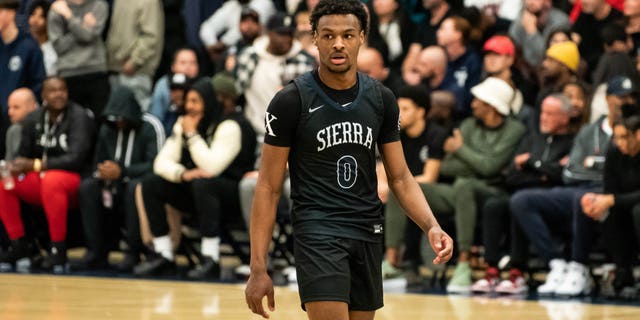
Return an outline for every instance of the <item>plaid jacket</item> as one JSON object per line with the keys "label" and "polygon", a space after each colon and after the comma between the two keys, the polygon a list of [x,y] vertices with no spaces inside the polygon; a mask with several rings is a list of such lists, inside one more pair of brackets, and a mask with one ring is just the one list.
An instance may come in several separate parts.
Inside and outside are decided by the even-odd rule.
{"label": "plaid jacket", "polygon": [[[235,85],[239,93],[244,93],[247,88],[249,87],[255,70],[259,61],[259,57],[256,49],[252,46],[248,46],[240,52],[237,60],[235,72],[236,81]],[[315,66],[316,62],[312,56],[301,50],[300,52],[293,56],[286,59],[284,67],[277,72],[281,72],[282,85],[284,86],[297,77],[308,71],[312,70]]]}

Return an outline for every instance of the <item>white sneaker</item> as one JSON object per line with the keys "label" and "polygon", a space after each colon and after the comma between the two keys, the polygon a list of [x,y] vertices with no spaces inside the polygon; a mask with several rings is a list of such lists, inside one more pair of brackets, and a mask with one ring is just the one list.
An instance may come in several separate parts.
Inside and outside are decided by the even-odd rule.
{"label": "white sneaker", "polygon": [[574,262],[569,262],[567,269],[567,273],[561,285],[556,289],[555,294],[563,296],[574,297],[582,295],[588,295],[591,291],[591,285],[592,287],[591,279],[588,268],[580,263]]}
{"label": "white sneaker", "polygon": [[509,279],[501,281],[497,286],[495,290],[498,293],[504,295],[522,295],[528,293],[528,286],[520,270],[516,269],[512,269],[510,272]]}
{"label": "white sneaker", "polygon": [[475,282],[471,285],[471,292],[478,294],[488,294],[494,292],[496,287],[500,281],[499,274],[499,270],[493,267],[489,267],[485,272],[485,278],[479,280]]}
{"label": "white sneaker", "polygon": [[562,283],[567,271],[567,264],[564,260],[560,259],[552,259],[549,264],[551,269],[547,276],[546,282],[542,285],[537,288],[537,293],[540,295],[553,295],[557,289]]}

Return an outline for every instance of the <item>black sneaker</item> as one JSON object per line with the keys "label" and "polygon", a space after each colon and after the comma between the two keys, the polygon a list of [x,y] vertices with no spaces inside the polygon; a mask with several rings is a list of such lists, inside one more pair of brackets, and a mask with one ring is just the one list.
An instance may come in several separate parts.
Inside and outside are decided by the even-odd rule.
{"label": "black sneaker", "polygon": [[0,253],[0,272],[6,272],[11,271],[15,267],[16,271],[27,271],[31,268],[30,251],[29,245],[24,237],[16,240],[12,240],[10,246],[7,251]]}
{"label": "black sneaker", "polygon": [[106,269],[108,265],[107,260],[107,254],[99,254],[94,251],[88,250],[85,254],[80,260],[72,261],[70,263],[70,267],[72,271],[86,271],[101,270]]}
{"label": "black sneaker", "polygon": [[52,242],[50,250],[47,256],[41,264],[41,268],[47,271],[53,272],[55,274],[61,274],[66,273],[67,258],[66,247],[65,242]]}
{"label": "black sneaker", "polygon": [[176,274],[176,267],[175,262],[169,260],[159,254],[155,253],[156,254],[149,255],[147,260],[139,264],[133,268],[134,275],[141,277],[145,277],[167,275]]}
{"label": "black sneaker", "polygon": [[205,257],[198,265],[187,273],[187,277],[192,280],[200,280],[211,279],[220,280],[220,264],[209,257]]}
{"label": "black sneaker", "polygon": [[122,261],[118,264],[115,265],[115,268],[120,272],[129,273],[133,271],[134,267],[140,263],[140,253],[126,252],[124,257]]}
{"label": "black sneaker", "polygon": [[633,299],[635,296],[635,281],[632,270],[629,268],[617,268],[615,274],[613,281],[613,288],[615,291],[615,297],[623,299]]}

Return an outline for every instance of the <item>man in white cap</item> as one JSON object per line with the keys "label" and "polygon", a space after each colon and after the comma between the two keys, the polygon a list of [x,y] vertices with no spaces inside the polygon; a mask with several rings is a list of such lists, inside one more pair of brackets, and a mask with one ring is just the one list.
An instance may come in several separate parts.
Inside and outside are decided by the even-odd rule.
{"label": "man in white cap", "polygon": [[430,204],[436,212],[452,214],[455,218],[456,232],[456,240],[459,250],[458,263],[452,278],[447,287],[449,293],[468,293],[471,285],[471,269],[469,265],[469,254],[474,236],[477,206],[476,199],[484,199],[499,192],[495,182],[501,180],[501,171],[509,164],[526,129],[521,123],[510,116],[510,104],[514,95],[512,87],[503,80],[491,76],[470,90],[474,98],[472,102],[473,118],[466,119],[461,124],[445,142],[444,147],[446,154],[441,164],[440,175],[446,180],[454,181],[452,184],[441,183],[421,185],[424,193],[429,195]]}

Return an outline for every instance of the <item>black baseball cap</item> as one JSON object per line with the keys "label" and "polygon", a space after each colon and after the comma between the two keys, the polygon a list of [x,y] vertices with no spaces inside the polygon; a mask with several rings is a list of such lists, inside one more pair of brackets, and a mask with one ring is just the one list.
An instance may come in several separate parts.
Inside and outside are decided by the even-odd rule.
{"label": "black baseball cap", "polygon": [[20,6],[20,2],[17,0],[0,0],[0,9],[10,9],[15,10],[19,9]]}
{"label": "black baseball cap", "polygon": [[296,23],[295,19],[291,16],[281,13],[277,13],[271,17],[267,23],[266,27],[268,31],[272,31],[283,34],[291,34],[291,35],[295,32],[296,28]]}
{"label": "black baseball cap", "polygon": [[259,13],[255,10],[249,7],[243,7],[240,17],[240,21],[244,21],[246,19],[251,19],[258,23],[260,22],[260,17]]}

